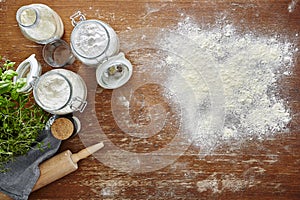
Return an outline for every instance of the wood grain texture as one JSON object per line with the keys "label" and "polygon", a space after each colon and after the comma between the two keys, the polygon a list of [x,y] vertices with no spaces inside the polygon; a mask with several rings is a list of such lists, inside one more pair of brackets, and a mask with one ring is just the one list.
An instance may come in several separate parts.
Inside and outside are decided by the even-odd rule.
{"label": "wood grain texture", "polygon": [[[228,152],[226,147],[219,148],[212,154],[202,159],[198,157],[199,149],[191,147],[173,163],[161,169],[151,172],[138,174],[122,172],[104,165],[94,157],[90,157],[79,162],[79,170],[31,194],[29,199],[67,199],[71,200],[86,199],[300,199],[300,98],[300,59],[296,59],[295,64],[294,74],[282,83],[281,95],[288,100],[293,118],[290,124],[290,132],[277,135],[261,142],[253,141],[247,141],[237,149]],[[226,14],[227,19],[238,25],[241,31],[249,31],[253,30],[268,35],[281,34],[293,39],[296,33],[300,33],[300,2],[292,12],[288,12],[288,7],[292,0],[271,0],[267,1],[259,0],[244,1],[240,0],[234,1],[227,0],[213,1],[193,1],[185,0],[175,1],[155,0],[151,1],[143,0],[124,0],[120,1],[106,0],[101,1],[93,0],[82,1],[76,0],[47,1],[41,0],[39,2],[47,4],[61,16],[65,26],[65,32],[63,39],[69,42],[71,33],[73,28],[68,17],[80,9],[88,19],[97,19],[102,20],[109,24],[119,33],[129,30],[146,27],[159,27],[166,28],[174,26],[183,18],[182,13],[192,16],[200,22],[206,24],[215,22],[216,18]],[[19,63],[31,54],[35,53],[43,68],[43,73],[51,69],[42,59],[42,46],[29,41],[23,37],[16,23],[15,14],[18,7],[35,2],[28,0],[0,0],[0,54]],[[96,113],[97,118],[108,139],[112,141],[119,147],[136,153],[151,151],[164,147],[172,138],[172,128],[176,130],[176,120],[173,127],[165,127],[171,133],[158,142],[133,139],[133,144],[128,148],[128,142],[131,137],[121,133],[112,115],[111,104],[112,90],[103,90],[97,87],[95,97],[95,110],[90,111]],[[59,152],[69,149],[73,152],[77,152],[85,147],[78,135],[63,142]],[[139,89],[141,95],[159,97],[159,89],[154,86]],[[84,67],[78,60],[73,65],[66,68],[78,73]],[[132,104],[131,115],[147,112],[137,105]],[[86,80],[94,76],[93,71],[88,70],[81,74]],[[300,48],[300,43],[296,39],[295,44]],[[152,98],[153,103],[159,99]],[[85,133],[84,128],[80,134]],[[88,88],[91,92],[94,88]]]}

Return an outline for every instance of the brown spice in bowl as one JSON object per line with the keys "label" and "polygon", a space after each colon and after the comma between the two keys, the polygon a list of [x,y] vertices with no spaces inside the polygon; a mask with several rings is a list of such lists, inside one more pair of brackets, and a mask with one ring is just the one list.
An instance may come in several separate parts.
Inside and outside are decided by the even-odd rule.
{"label": "brown spice in bowl", "polygon": [[52,125],[51,128],[52,135],[56,138],[60,140],[65,140],[69,138],[72,134],[74,130],[74,126],[72,122],[68,119],[66,118],[59,118],[55,120]]}

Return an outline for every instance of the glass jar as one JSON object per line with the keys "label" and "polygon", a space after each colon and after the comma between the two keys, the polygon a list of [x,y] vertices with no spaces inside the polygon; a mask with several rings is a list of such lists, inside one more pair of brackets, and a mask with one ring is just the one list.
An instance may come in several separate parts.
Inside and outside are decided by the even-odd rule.
{"label": "glass jar", "polygon": [[60,39],[64,32],[64,28],[63,23],[60,17],[56,12],[46,5],[42,4],[29,4],[31,5],[26,5],[19,8],[16,14],[16,19],[23,35],[28,39],[37,43],[41,44],[45,44],[50,42],[56,39]]}
{"label": "glass jar", "polygon": [[33,92],[34,98],[37,104],[46,111],[53,114],[62,115],[78,111],[82,112],[86,106],[87,90],[85,83],[81,77],[77,74],[69,70],[63,69],[55,69],[47,72],[37,79],[35,83],[33,88]]}
{"label": "glass jar", "polygon": [[86,106],[87,102],[86,100],[87,96],[87,88],[85,83],[83,79],[77,74],[69,70],[63,69],[55,69],[47,72],[41,76],[41,67],[35,58],[35,54],[33,54],[22,62],[16,69],[18,76],[14,77],[15,82],[21,78],[26,78],[26,84],[18,92],[28,93],[33,89],[34,98],[37,104],[46,111],[53,114],[60,115],[65,115],[76,111],[83,112]]}
{"label": "glass jar", "polygon": [[[71,48],[73,53],[78,60],[87,65],[97,65],[108,59],[108,57],[112,56],[118,53],[119,49],[119,40],[117,35],[113,29],[107,24],[99,20],[86,20],[84,15],[79,11],[71,16],[72,22],[74,28],[71,34]],[[79,18],[78,23],[75,19]]]}
{"label": "glass jar", "polygon": [[[67,119],[67,122],[71,122],[72,124],[72,128],[73,130],[70,136],[69,135],[67,139],[75,136],[80,132],[81,128],[81,123],[79,119],[71,113],[70,114],[62,115],[52,115],[47,122],[45,128],[46,130],[50,130],[51,132],[51,128],[54,122],[58,119],[59,119],[63,118],[64,120]],[[62,128],[64,128],[63,126]]]}

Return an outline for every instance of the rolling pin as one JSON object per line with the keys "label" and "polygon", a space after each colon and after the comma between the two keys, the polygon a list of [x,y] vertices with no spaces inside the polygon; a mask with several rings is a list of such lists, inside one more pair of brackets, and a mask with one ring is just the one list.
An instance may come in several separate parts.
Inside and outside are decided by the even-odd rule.
{"label": "rolling pin", "polygon": [[69,150],[67,150],[49,159],[44,162],[39,166],[40,170],[40,176],[37,181],[32,191],[35,191],[61,178],[77,170],[78,166],[77,162],[82,159],[85,158],[94,153],[102,148],[103,148],[104,144],[102,142],[97,144],[96,144],[86,148],[82,150],[75,154],[74,154]]}
{"label": "rolling pin", "polygon": [[[85,158],[94,153],[102,148],[103,148],[104,144],[101,142],[86,148],[82,150],[75,154],[74,154],[69,150],[67,150],[61,153],[56,155],[42,163],[39,167],[40,171],[40,175],[32,191],[35,191],[61,178],[77,170],[78,166],[77,162],[82,159]],[[9,200],[12,199],[8,196],[0,192],[0,199],[3,200]]]}

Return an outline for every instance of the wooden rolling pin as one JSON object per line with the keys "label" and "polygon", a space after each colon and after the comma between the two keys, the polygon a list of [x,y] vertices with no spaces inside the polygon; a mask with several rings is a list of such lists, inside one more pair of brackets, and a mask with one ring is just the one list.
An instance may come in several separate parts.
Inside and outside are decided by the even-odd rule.
{"label": "wooden rolling pin", "polygon": [[[77,162],[82,159],[85,158],[94,153],[102,148],[103,148],[104,144],[102,142],[86,148],[82,150],[75,154],[74,154],[69,150],[67,150],[57,155],[56,155],[42,163],[39,167],[40,169],[40,176],[37,181],[32,191],[35,191],[61,178],[77,170],[78,166]],[[10,198],[4,194],[0,192],[0,199],[3,200],[9,200]]]}
{"label": "wooden rolling pin", "polygon": [[69,150],[67,150],[59,154],[44,162],[39,166],[40,170],[40,176],[32,190],[33,191],[40,189],[40,188],[45,186],[73,172],[78,169],[78,166],[77,162],[82,159],[87,157],[97,151],[101,149],[104,145],[102,142],[86,148],[82,150],[75,154],[74,154]]}

